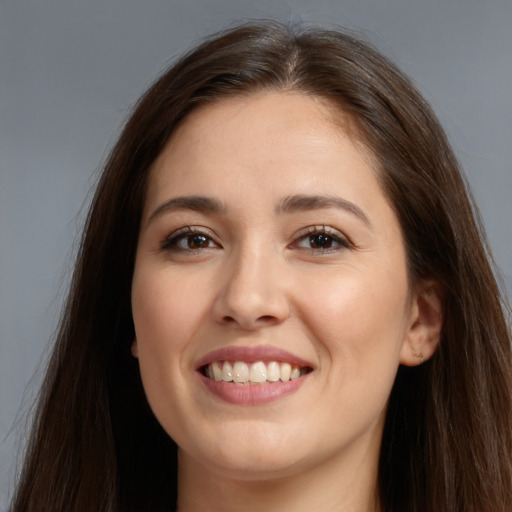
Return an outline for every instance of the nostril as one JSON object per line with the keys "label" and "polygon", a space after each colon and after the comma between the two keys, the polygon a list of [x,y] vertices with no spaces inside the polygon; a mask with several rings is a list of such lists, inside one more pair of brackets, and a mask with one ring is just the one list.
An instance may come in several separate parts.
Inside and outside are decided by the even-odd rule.
{"label": "nostril", "polygon": [[276,317],[272,315],[264,315],[260,316],[253,320],[243,318],[229,315],[224,315],[222,318],[222,322],[225,324],[240,324],[240,326],[247,329],[251,329],[256,328],[259,326],[271,325],[277,321]]}

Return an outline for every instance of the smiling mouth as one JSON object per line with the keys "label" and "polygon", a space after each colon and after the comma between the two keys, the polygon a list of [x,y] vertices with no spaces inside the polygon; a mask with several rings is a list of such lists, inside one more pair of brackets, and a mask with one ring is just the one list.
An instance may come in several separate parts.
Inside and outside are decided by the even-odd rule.
{"label": "smiling mouth", "polygon": [[251,363],[247,363],[242,361],[216,361],[200,367],[200,372],[209,379],[220,382],[232,383],[238,385],[255,385],[270,384],[280,382],[286,382],[297,379],[311,372],[313,368],[296,366],[286,362],[271,361],[267,362],[259,361]]}

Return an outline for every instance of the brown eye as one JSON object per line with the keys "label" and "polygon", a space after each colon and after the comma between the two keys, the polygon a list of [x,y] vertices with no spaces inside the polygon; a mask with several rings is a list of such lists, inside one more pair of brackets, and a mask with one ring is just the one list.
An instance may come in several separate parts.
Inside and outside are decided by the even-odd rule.
{"label": "brown eye", "polygon": [[200,249],[209,247],[209,244],[210,240],[206,236],[199,234],[196,234],[192,235],[186,236],[187,246],[190,249]]}
{"label": "brown eye", "polygon": [[339,231],[327,226],[314,226],[307,228],[305,234],[297,238],[293,245],[293,247],[300,249],[305,249],[317,253],[331,253],[344,250],[350,248],[351,246],[350,242]]}
{"label": "brown eye", "polygon": [[309,243],[311,248],[316,249],[328,249],[332,247],[333,242],[333,238],[325,233],[318,233],[309,237]]}
{"label": "brown eye", "polygon": [[194,231],[194,228],[187,227],[177,231],[172,234],[161,243],[161,250],[187,252],[194,252],[209,249],[219,248],[219,246],[208,234],[198,231]]}

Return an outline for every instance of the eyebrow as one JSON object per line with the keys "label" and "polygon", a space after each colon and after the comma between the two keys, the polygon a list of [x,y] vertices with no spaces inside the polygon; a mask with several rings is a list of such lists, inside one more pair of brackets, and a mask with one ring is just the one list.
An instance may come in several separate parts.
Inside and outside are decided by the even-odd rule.
{"label": "eyebrow", "polygon": [[[355,216],[370,228],[371,224],[363,210],[353,203],[336,195],[308,195],[298,194],[285,197],[276,207],[276,213],[280,215],[284,215],[313,210],[333,208],[341,209]],[[171,198],[165,201],[154,210],[149,217],[148,224],[156,217],[168,212],[179,210],[190,210],[202,213],[216,214],[220,214],[226,211],[225,205],[217,199],[207,196],[192,195],[188,196],[180,196]]]}
{"label": "eyebrow", "polygon": [[222,213],[225,209],[224,205],[219,201],[211,197],[195,195],[189,196],[180,196],[168,199],[157,207],[149,216],[148,223],[156,217],[164,213],[177,210],[191,210],[199,212],[213,214],[218,213]]}
{"label": "eyebrow", "polygon": [[355,204],[347,200],[335,195],[292,195],[285,198],[280,202],[276,209],[277,213],[284,214],[291,214],[304,211],[320,209],[336,208],[344,210],[354,215],[365,224],[369,227],[372,227],[369,219],[362,209]]}

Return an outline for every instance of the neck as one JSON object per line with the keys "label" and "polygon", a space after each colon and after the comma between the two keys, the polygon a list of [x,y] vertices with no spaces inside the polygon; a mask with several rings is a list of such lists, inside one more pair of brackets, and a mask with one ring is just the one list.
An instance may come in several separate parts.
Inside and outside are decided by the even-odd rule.
{"label": "neck", "polygon": [[212,471],[180,451],[179,458],[178,503],[177,512],[233,512],[241,510],[245,512],[281,512],[286,509],[296,512],[310,512],[315,509],[324,512],[380,512],[377,481],[378,458],[368,453],[354,465],[355,460],[343,456],[343,464],[336,455],[330,460],[304,471],[273,477],[267,475],[248,479],[237,479],[232,476]]}

